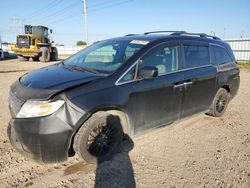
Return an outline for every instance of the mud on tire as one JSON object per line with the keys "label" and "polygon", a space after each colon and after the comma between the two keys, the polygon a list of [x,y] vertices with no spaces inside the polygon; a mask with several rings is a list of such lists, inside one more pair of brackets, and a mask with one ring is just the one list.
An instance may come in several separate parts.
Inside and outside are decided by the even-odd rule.
{"label": "mud on tire", "polygon": [[74,140],[74,144],[73,146],[75,151],[79,157],[89,163],[99,163],[103,161],[111,159],[116,152],[117,152],[120,147],[123,137],[123,132],[120,117],[106,112],[98,112],[90,117],[81,127],[75,136]]}

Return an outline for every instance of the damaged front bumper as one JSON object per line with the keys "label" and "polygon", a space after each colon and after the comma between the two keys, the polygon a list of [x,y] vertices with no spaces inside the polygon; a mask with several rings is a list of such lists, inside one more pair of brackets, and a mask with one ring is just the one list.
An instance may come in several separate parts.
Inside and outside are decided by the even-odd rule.
{"label": "damaged front bumper", "polygon": [[63,161],[67,160],[68,156],[68,152],[71,145],[71,141],[72,137],[77,129],[87,117],[87,113],[84,112],[71,104],[68,100],[58,111],[51,115],[43,117],[29,118],[12,118],[9,123],[8,132],[9,139],[13,147],[20,153],[25,156],[33,159],[39,162],[48,163],[54,163]]}
{"label": "damaged front bumper", "polygon": [[35,159],[36,161],[45,162],[57,162],[62,161],[67,159],[71,136],[73,132],[72,128],[64,122],[57,118],[52,116],[42,118],[22,119],[12,119],[9,124],[8,131],[9,138],[12,145],[16,150],[25,156],[31,158]]}

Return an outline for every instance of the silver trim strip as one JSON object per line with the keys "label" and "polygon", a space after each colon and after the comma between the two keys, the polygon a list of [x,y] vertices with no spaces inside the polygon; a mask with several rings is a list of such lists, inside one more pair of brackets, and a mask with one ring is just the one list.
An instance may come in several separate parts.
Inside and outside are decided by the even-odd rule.
{"label": "silver trim strip", "polygon": [[136,80],[131,80],[120,83],[119,82],[133,67],[137,64],[139,60],[137,60],[134,64],[129,67],[117,80],[115,83],[116,86],[128,83],[134,82]]}
{"label": "silver trim strip", "polygon": [[[139,62],[137,61],[132,65],[131,66],[131,67],[126,70],[128,71],[126,71],[119,77],[115,83],[116,87],[117,86],[125,84],[135,82],[140,80],[133,80],[127,81],[120,83],[118,82],[124,77],[122,76],[126,76],[124,75],[129,72],[133,67],[134,66]],[[193,69],[202,68],[212,66],[212,67],[216,67],[215,65],[209,64],[210,65],[205,65],[197,67],[188,68],[174,71],[173,72],[169,72],[164,74],[159,75],[158,77],[163,76],[169,74],[173,74],[173,73],[185,71]]]}

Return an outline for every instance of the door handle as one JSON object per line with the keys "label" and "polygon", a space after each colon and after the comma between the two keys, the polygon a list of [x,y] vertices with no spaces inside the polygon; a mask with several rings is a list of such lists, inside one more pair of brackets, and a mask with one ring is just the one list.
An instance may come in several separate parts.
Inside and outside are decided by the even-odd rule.
{"label": "door handle", "polygon": [[182,84],[176,84],[175,83],[174,88],[178,88],[181,87],[185,85],[185,83],[180,83]]}
{"label": "door handle", "polygon": [[175,83],[174,88],[177,88],[190,85],[194,82],[191,81],[187,81],[189,82],[185,82],[180,84],[176,84]]}

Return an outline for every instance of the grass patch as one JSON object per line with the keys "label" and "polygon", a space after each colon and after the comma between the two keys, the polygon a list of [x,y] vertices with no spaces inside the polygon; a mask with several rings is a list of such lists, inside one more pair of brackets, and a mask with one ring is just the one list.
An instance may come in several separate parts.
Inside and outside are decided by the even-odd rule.
{"label": "grass patch", "polygon": [[238,62],[238,64],[237,64],[239,68],[244,69],[249,69],[250,71],[250,62]]}

